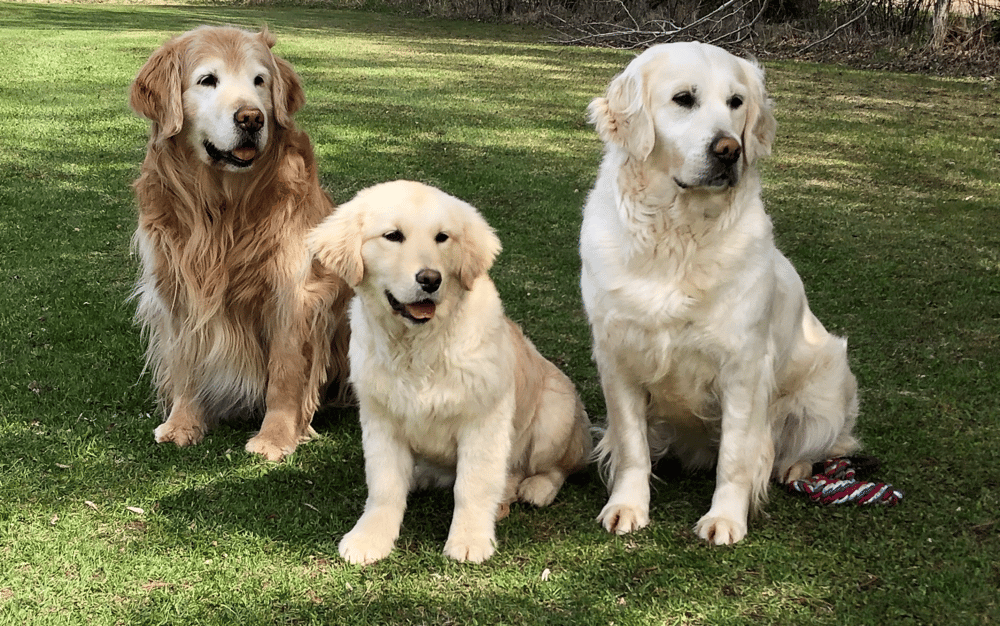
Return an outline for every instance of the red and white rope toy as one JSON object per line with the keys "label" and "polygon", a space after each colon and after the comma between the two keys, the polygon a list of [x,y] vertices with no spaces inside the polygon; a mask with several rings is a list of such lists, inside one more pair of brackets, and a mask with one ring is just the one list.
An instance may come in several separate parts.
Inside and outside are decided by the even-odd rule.
{"label": "red and white rope toy", "polygon": [[[824,504],[842,504],[852,502],[859,505],[876,504],[896,505],[904,495],[889,484],[878,482],[863,482],[855,478],[858,470],[865,474],[874,472],[878,465],[878,461],[871,457],[848,457],[831,459],[814,465],[814,475],[810,478],[788,482],[789,492],[797,492],[806,494],[814,501]],[[821,469],[815,466],[822,465]]]}

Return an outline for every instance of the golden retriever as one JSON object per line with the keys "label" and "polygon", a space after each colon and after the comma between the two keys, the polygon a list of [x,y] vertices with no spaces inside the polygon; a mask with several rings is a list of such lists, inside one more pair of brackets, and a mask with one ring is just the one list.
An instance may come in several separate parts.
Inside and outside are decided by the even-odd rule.
{"label": "golden retriever", "polygon": [[155,431],[155,440],[184,446],[198,443],[220,418],[263,415],[262,427],[245,449],[279,461],[313,432],[310,423],[326,381],[346,378],[347,323],[345,310],[352,291],[340,280],[312,265],[304,235],[333,211],[333,205],[320,186],[311,143],[291,118],[305,101],[302,83],[290,64],[270,52],[276,39],[265,29],[258,34],[227,27],[200,27],[169,40],[142,66],[130,89],[130,107],[152,122],[146,157],[135,185],[139,216],[133,243],[143,267],[135,291],[138,319],[148,336],[147,358],[165,420]]}
{"label": "golden retriever", "polygon": [[388,555],[398,535],[409,490],[416,487],[454,485],[455,510],[444,553],[455,560],[481,562],[495,551],[495,521],[515,499],[543,507],[552,501],[568,474],[586,466],[591,450],[589,421],[571,380],[544,358],[505,315],[496,288],[487,274],[501,245],[496,235],[474,207],[430,186],[408,181],[395,181],[364,190],[310,234],[310,246],[322,264],[346,280],[358,293],[351,305],[350,376],[359,400],[368,493],[363,516],[339,544],[340,555],[352,564],[371,563]]}
{"label": "golden retriever", "polygon": [[851,452],[859,446],[852,433],[857,414],[856,382],[848,366],[845,340],[829,334],[809,309],[801,280],[788,260],[774,246],[771,222],[763,208],[757,162],[770,153],[777,126],[759,66],[710,45],[693,43],[655,45],[636,57],[589,106],[589,117],[606,146],[598,177],[585,205],[580,244],[582,263],[581,290],[592,332],[593,348],[607,407],[607,429],[597,448],[611,494],[598,519],[608,531],[624,534],[648,525],[651,462],[671,453],[690,469],[716,467],[716,486],[710,509],[695,526],[696,535],[713,544],[734,544],[746,535],[748,514],[764,504],[770,477],[786,481],[808,475],[812,461]]}

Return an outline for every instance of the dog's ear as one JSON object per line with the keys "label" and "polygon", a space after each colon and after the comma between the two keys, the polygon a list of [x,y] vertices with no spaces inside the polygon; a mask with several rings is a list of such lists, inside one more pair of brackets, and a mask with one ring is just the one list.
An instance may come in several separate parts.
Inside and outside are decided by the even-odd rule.
{"label": "dog's ear", "polygon": [[153,140],[158,143],[181,132],[184,118],[182,98],[183,64],[183,52],[187,41],[181,35],[170,40],[153,53],[138,73],[130,88],[129,105],[136,113],[153,121],[151,135]]}
{"label": "dog's ear", "polygon": [[363,233],[363,211],[356,210],[356,199],[337,208],[334,213],[313,229],[307,238],[307,243],[313,258],[346,282],[353,288],[360,284],[364,276],[364,265],[362,255]]}
{"label": "dog's ear", "polygon": [[652,151],[655,143],[655,131],[653,119],[646,101],[644,81],[640,72],[630,67],[614,78],[609,86],[605,97],[595,98],[588,107],[588,119],[604,142],[622,147],[638,160],[644,161]]}
{"label": "dog's ear", "polygon": [[[272,98],[277,124],[284,128],[290,128],[293,124],[292,116],[305,104],[305,94],[300,78],[290,63],[272,53],[273,58],[277,72],[272,81]],[[270,50],[276,42],[276,38],[265,25],[259,34],[262,41]]]}
{"label": "dog's ear", "polygon": [[746,124],[743,130],[742,142],[744,147],[743,155],[746,164],[751,165],[760,159],[770,155],[772,144],[776,136],[777,122],[774,113],[774,104],[766,92],[763,69],[755,62],[741,59],[741,63],[750,93]]}
{"label": "dog's ear", "polygon": [[464,227],[459,236],[459,243],[461,251],[461,258],[458,275],[461,285],[467,290],[471,290],[476,280],[489,271],[502,248],[501,242],[495,232],[478,211],[470,205],[464,203],[467,214]]}

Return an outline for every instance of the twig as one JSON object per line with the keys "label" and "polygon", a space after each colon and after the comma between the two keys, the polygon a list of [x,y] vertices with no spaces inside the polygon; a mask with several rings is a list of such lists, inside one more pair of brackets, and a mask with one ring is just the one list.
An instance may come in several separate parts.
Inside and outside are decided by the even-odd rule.
{"label": "twig", "polygon": [[[632,23],[633,27],[607,23],[590,23],[574,27],[576,31],[585,33],[579,36],[555,41],[562,44],[601,43],[616,41],[619,47],[635,48],[661,41],[669,41],[706,24],[718,25],[726,20],[739,14],[752,0],[729,0],[705,15],[686,25],[679,25],[667,20],[649,21],[641,28],[622,0],[617,0]],[[749,24],[740,24],[733,30],[727,32],[714,39],[712,44],[738,35],[745,29],[749,33],[736,41],[742,41],[748,36],[751,28],[765,11],[763,7]],[[569,26],[567,21],[553,14],[552,17]]]}
{"label": "twig", "polygon": [[[742,29],[746,29],[746,34],[742,37],[730,42],[733,45],[741,43],[751,36],[753,32],[753,26],[757,23],[764,13],[768,5],[769,0],[764,0],[760,9],[754,18],[747,24],[741,27],[736,30],[737,34]],[[732,33],[728,33],[707,43],[716,44],[722,41]]]}
{"label": "twig", "polygon": [[799,49],[798,52],[800,54],[809,49],[825,42],[831,39],[844,29],[865,16],[873,5],[873,0],[868,0],[863,9],[858,15],[836,28],[823,38],[805,46]]}

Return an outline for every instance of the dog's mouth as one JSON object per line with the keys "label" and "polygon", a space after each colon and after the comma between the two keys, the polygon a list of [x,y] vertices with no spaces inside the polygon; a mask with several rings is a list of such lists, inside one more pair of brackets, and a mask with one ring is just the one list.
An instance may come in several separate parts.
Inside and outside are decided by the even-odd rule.
{"label": "dog's mouth", "polygon": [[387,300],[394,313],[398,314],[416,324],[424,324],[434,317],[436,309],[436,305],[432,300],[428,299],[410,303],[403,303],[394,297],[390,292],[386,291]]}
{"label": "dog's mouth", "polygon": [[710,192],[717,191],[722,191],[736,186],[739,181],[739,174],[734,170],[728,170],[692,183],[685,182],[674,176],[674,183],[682,190],[699,189]]}
{"label": "dog's mouth", "polygon": [[210,159],[215,163],[232,165],[238,168],[246,168],[251,166],[258,155],[259,152],[256,146],[251,142],[245,142],[238,147],[230,151],[224,151],[220,150],[206,139],[203,145]]}

